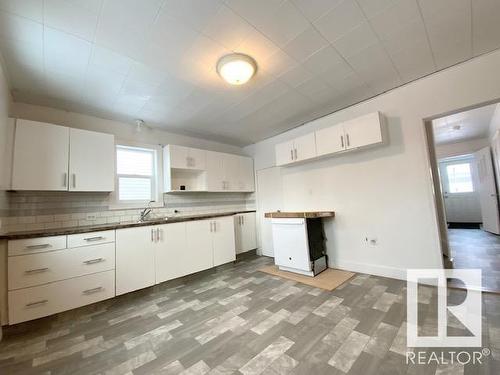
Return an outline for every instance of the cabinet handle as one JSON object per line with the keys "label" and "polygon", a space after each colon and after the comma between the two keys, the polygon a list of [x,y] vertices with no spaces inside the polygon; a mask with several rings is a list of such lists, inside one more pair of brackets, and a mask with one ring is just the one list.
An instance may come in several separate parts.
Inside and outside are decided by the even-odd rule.
{"label": "cabinet handle", "polygon": [[350,141],[349,134],[346,134],[346,139],[348,148],[350,145]]}
{"label": "cabinet handle", "polygon": [[76,175],[74,172],[72,175],[72,180],[73,188],[76,188]]}
{"label": "cabinet handle", "polygon": [[84,295],[88,295],[96,293],[104,290],[104,288],[102,287],[98,287],[94,288],[85,290],[82,292]]}
{"label": "cabinet handle", "polygon": [[97,259],[86,260],[88,261],[83,261],[84,264],[89,265],[99,263],[104,261],[106,259],[102,258],[95,258]]}
{"label": "cabinet handle", "polygon": [[66,172],[63,175],[63,187],[67,187],[67,183],[68,175]]}
{"label": "cabinet handle", "polygon": [[159,228],[156,229],[157,242],[159,242],[161,238],[161,229]]}
{"label": "cabinet handle", "polygon": [[298,157],[297,156],[297,150],[295,147],[294,152],[295,159],[296,161]]}
{"label": "cabinet handle", "polygon": [[42,300],[33,302],[31,302],[25,305],[27,307],[34,307],[46,304],[47,302],[48,304],[48,300],[46,299]]}
{"label": "cabinet handle", "polygon": [[242,225],[246,224],[245,223],[245,218],[242,214],[241,219],[242,217]]}
{"label": "cabinet handle", "polygon": [[26,269],[25,274],[35,274],[45,272],[49,270],[49,268],[37,268],[39,269],[33,269],[27,270]]}
{"label": "cabinet handle", "polygon": [[151,229],[151,242],[154,242],[154,231],[155,230]]}
{"label": "cabinet handle", "polygon": [[340,136],[341,144],[341,148],[344,148],[344,140],[343,135]]}
{"label": "cabinet handle", "polygon": [[38,245],[32,245],[26,246],[26,249],[29,250],[42,249],[47,248],[51,246],[50,244],[40,244]]}
{"label": "cabinet handle", "polygon": [[293,155],[293,149],[290,150],[291,156],[291,160],[293,161],[294,160]]}
{"label": "cabinet handle", "polygon": [[106,238],[102,236],[98,236],[94,237],[84,238],[85,241],[92,242],[96,241],[103,240]]}
{"label": "cabinet handle", "polygon": [[213,223],[214,230],[213,231],[214,233],[217,232],[217,225],[215,221]]}

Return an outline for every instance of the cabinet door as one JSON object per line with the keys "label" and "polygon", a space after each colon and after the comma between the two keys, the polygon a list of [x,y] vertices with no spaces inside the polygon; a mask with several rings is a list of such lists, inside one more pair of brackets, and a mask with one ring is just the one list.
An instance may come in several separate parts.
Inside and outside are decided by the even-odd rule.
{"label": "cabinet door", "polygon": [[223,180],[224,190],[231,191],[238,191],[239,189],[240,171],[239,167],[240,167],[239,161],[240,157],[236,155],[228,154],[223,154],[223,158],[224,178]]}
{"label": "cabinet door", "polygon": [[234,220],[232,216],[228,216],[212,220],[214,221],[213,230],[213,259],[214,266],[216,266],[230,262],[236,259],[234,228]]}
{"label": "cabinet door", "polygon": [[114,135],[77,129],[70,129],[70,143],[69,170],[70,178],[69,191],[93,191],[97,192],[101,191],[106,192],[114,191],[115,151]]}
{"label": "cabinet door", "polygon": [[315,134],[311,133],[294,139],[294,161],[299,161],[308,159],[316,156],[316,151]]}
{"label": "cabinet door", "polygon": [[380,116],[378,112],[375,112],[344,123],[344,127],[346,135],[346,148],[351,149],[376,144],[382,142],[382,136]]}
{"label": "cabinet door", "polygon": [[237,187],[239,191],[250,192],[255,191],[254,174],[253,159],[246,157],[239,157],[239,182]]}
{"label": "cabinet door", "polygon": [[225,186],[224,179],[225,176],[223,158],[224,160],[224,154],[217,152],[207,151],[206,155],[207,169],[206,175],[207,183],[207,191],[223,191]]}
{"label": "cabinet door", "polygon": [[143,227],[120,229],[116,231],[116,294],[119,295],[150,286],[155,284],[155,240],[154,231],[156,227],[147,226]]}
{"label": "cabinet door", "polygon": [[187,251],[189,255],[188,273],[193,273],[213,267],[213,236],[211,231],[213,227],[212,220],[198,220],[196,221],[190,221],[186,223],[187,245]]}
{"label": "cabinet door", "polygon": [[343,125],[339,124],[333,126],[316,131],[316,148],[318,156],[330,154],[346,150],[345,149],[346,142]]}
{"label": "cabinet door", "polygon": [[204,170],[206,169],[206,150],[204,150],[193,148],[189,148],[188,153],[188,160],[189,168],[193,169]]}
{"label": "cabinet door", "polygon": [[68,167],[69,145],[69,128],[50,124],[24,120],[17,120],[15,138],[12,178],[12,190],[46,190],[61,191],[68,190]]}
{"label": "cabinet door", "polygon": [[242,237],[241,244],[241,251],[244,252],[257,248],[256,233],[256,214],[252,212],[253,213],[247,213],[241,214],[242,218],[242,229],[241,233]]}
{"label": "cabinet door", "polygon": [[189,274],[189,265],[192,261],[192,257],[187,250],[186,222],[165,224],[158,227],[159,233],[159,239],[155,246],[155,257],[156,279],[157,284],[162,282],[180,277]]}
{"label": "cabinet door", "polygon": [[293,162],[294,160],[294,155],[293,151],[294,147],[293,141],[288,141],[290,142],[286,142],[278,144],[275,147],[276,165],[278,166],[288,164]]}
{"label": "cabinet door", "polygon": [[188,168],[188,148],[186,147],[174,145],[168,145],[168,154],[170,161],[170,168],[179,168],[183,169]]}
{"label": "cabinet door", "polygon": [[243,223],[242,214],[238,214],[233,216],[234,224],[235,247],[236,254],[244,252],[243,249],[243,242],[242,244],[243,238]]}

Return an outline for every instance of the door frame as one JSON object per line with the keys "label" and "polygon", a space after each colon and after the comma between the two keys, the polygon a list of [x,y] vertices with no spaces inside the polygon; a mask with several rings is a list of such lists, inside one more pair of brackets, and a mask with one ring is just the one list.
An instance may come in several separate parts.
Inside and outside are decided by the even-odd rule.
{"label": "door frame", "polygon": [[[438,160],[436,154],[433,128],[432,121],[436,119],[479,108],[493,104],[500,104],[500,98],[468,106],[438,114],[423,118],[422,123],[423,128],[427,161],[430,177],[429,185],[433,195],[433,203],[437,228],[438,232],[441,254],[449,258],[449,245],[448,230],[446,220],[443,196],[439,176],[439,169]],[[449,268],[451,264],[442,260],[443,268]]]}

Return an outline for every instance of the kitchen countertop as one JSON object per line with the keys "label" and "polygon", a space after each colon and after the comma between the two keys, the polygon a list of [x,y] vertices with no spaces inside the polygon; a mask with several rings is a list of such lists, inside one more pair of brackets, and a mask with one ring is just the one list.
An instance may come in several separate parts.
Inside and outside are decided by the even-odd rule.
{"label": "kitchen countertop", "polygon": [[168,217],[168,219],[162,218],[158,218],[158,220],[147,220],[142,222],[134,221],[86,226],[60,228],[10,232],[4,233],[0,233],[0,240],[3,239],[11,240],[53,236],[75,234],[93,232],[107,230],[111,230],[136,227],[156,225],[198,220],[214,218],[226,216],[230,216],[241,213],[255,212],[255,210],[245,210],[240,211],[194,215],[176,216]]}
{"label": "kitchen countertop", "polygon": [[321,211],[299,212],[284,212],[278,211],[276,212],[269,212],[265,213],[265,218],[307,218],[305,219],[312,218],[328,218],[336,216],[334,211]]}

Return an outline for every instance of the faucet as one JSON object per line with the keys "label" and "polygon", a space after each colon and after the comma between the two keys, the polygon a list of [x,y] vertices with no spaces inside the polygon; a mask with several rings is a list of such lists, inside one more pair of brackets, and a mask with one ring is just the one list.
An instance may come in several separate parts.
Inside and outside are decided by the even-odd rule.
{"label": "faucet", "polygon": [[155,202],[154,201],[150,201],[146,207],[141,211],[139,221],[141,222],[145,220],[148,215],[152,212],[151,203]]}

